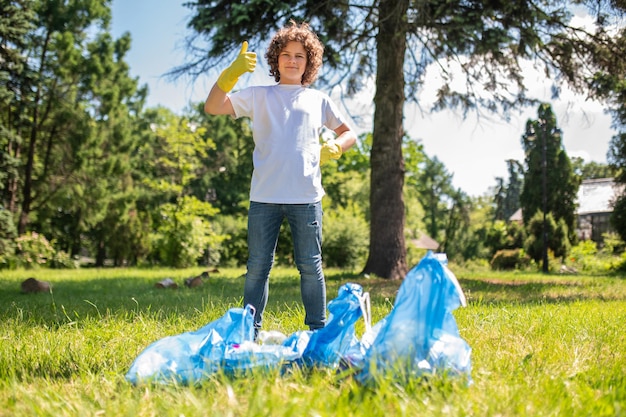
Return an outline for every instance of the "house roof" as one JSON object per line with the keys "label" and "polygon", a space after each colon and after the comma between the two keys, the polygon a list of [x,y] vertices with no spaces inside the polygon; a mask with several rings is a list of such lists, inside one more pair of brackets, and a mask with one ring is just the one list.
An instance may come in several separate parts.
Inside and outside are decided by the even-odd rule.
{"label": "house roof", "polygon": [[[576,201],[578,205],[576,215],[584,215],[606,213],[611,213],[613,210],[613,205],[618,196],[623,193],[625,188],[623,184],[616,184],[613,178],[603,178],[599,179],[593,179],[583,180],[579,188]],[[522,221],[522,210],[520,207],[509,219],[509,221]]]}
{"label": "house roof", "polygon": [[423,249],[437,250],[440,244],[429,236],[421,232],[419,238],[415,239],[411,239],[410,241],[415,247]]}
{"label": "house roof", "polygon": [[613,211],[613,204],[618,196],[623,192],[624,186],[620,184],[615,184],[613,178],[603,178],[599,179],[583,180],[579,188],[577,198],[578,207],[577,214],[579,215],[599,213],[609,213]]}
{"label": "house roof", "polygon": [[519,208],[515,211],[515,213],[509,217],[509,221],[523,222],[521,221],[523,221],[522,210],[523,209]]}

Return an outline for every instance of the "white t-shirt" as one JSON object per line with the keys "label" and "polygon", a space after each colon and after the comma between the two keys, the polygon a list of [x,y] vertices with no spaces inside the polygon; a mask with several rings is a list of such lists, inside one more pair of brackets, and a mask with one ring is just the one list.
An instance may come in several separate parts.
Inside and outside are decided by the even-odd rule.
{"label": "white t-shirt", "polygon": [[325,193],[322,186],[319,162],[320,152],[320,136],[323,126],[333,130],[344,123],[342,115],[327,95],[319,91],[298,85],[279,85],[249,87],[229,95],[236,117],[248,117],[252,119],[252,128],[255,147],[253,154],[254,168],[251,183],[250,200],[256,202],[286,204],[306,204],[320,201]]}

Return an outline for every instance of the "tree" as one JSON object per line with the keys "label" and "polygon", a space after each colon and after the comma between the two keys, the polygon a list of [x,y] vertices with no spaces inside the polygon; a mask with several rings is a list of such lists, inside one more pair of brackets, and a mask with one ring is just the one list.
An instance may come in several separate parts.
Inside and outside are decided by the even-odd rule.
{"label": "tree", "polygon": [[556,221],[551,212],[543,219],[543,212],[539,211],[528,221],[528,232],[524,246],[528,255],[537,262],[545,255],[545,242],[541,241],[544,231],[547,227],[547,246],[554,257],[563,259],[569,252],[571,245],[568,239],[568,228],[563,219]]}
{"label": "tree", "polygon": [[469,196],[459,189],[455,189],[450,197],[452,203],[449,209],[446,217],[445,232],[445,239],[440,243],[440,251],[447,253],[450,259],[461,259],[463,256],[465,242],[468,240],[467,232],[469,231],[470,221],[470,215],[472,204]]}
{"label": "tree", "polygon": [[506,161],[508,169],[509,176],[507,184],[502,178],[497,178],[498,185],[496,188],[496,194],[494,198],[496,206],[495,213],[495,220],[502,220],[507,221],[520,207],[520,196],[523,185],[523,166],[519,161],[510,159]]}
{"label": "tree", "polygon": [[0,263],[4,255],[12,254],[13,246],[13,240],[16,236],[14,216],[16,201],[13,197],[18,185],[19,154],[15,154],[15,148],[21,143],[22,139],[13,125],[24,123],[20,114],[14,114],[8,111],[10,103],[14,101],[20,93],[20,81],[23,77],[27,57],[24,52],[28,33],[33,27],[34,14],[29,1],[15,1],[1,0],[0,5],[2,20],[0,27]]}
{"label": "tree", "polygon": [[203,168],[201,161],[205,158],[208,150],[216,146],[207,136],[205,129],[191,122],[187,117],[175,115],[165,108],[157,108],[151,116],[154,121],[152,125],[153,135],[136,150],[139,154],[151,156],[142,165],[143,183],[151,191],[156,201],[156,208],[151,212],[153,228],[151,239],[154,243],[152,259],[164,265],[176,267],[187,267],[196,265],[210,246],[220,239],[212,229],[209,220],[219,212],[210,203],[192,195],[190,184]]}
{"label": "tree", "polygon": [[[551,215],[556,225],[563,223],[567,231],[564,237],[568,243],[558,242],[558,248],[567,247],[576,240],[576,200],[580,179],[575,174],[569,159],[562,145],[561,133],[550,105],[542,103],[538,110],[538,120],[527,120],[526,130],[522,138],[522,145],[526,156],[525,160],[526,170],[524,174],[524,183],[520,197],[520,202],[523,215],[524,224],[528,226],[530,222],[539,212],[546,216]],[[547,272],[547,253],[549,247],[556,253],[561,251],[554,246],[549,246],[550,242],[555,243],[554,237],[549,235],[547,224],[547,219],[544,219],[543,237],[536,240],[543,243],[544,265],[544,272]]]}
{"label": "tree", "polygon": [[189,185],[197,199],[208,201],[224,215],[243,213],[249,197],[250,183],[253,168],[252,157],[254,145],[249,121],[244,119],[235,120],[229,117],[223,117],[207,115],[203,109],[203,104],[199,104],[189,113],[190,122],[203,129],[206,141],[215,144],[206,150],[206,154],[202,159],[202,168],[197,170],[196,174]]}
{"label": "tree", "polygon": [[[623,52],[626,47],[626,28],[621,21],[616,23],[613,34],[609,35],[606,31],[597,34],[604,38],[611,38],[611,42],[598,43],[594,49],[591,58],[596,67],[592,75],[588,79],[590,90],[592,96],[606,101],[613,116],[613,125],[619,133],[612,137],[607,156],[612,175],[618,184],[626,185],[626,58]],[[622,194],[615,200],[610,222],[622,239],[626,239],[626,194]],[[605,11],[606,1],[600,1],[596,7],[602,12],[598,14],[598,20],[614,23],[610,15]],[[618,9],[623,16],[626,11],[626,4],[622,1],[610,2],[610,6]]]}
{"label": "tree", "polygon": [[420,202],[424,209],[425,213],[424,221],[427,234],[435,240],[441,241],[445,238],[446,220],[451,200],[450,196],[454,194],[454,189],[452,185],[452,176],[447,170],[444,164],[436,157],[425,159],[417,184]]}
{"label": "tree", "polygon": [[[242,40],[249,39],[254,50],[266,35],[292,18],[309,21],[326,45],[326,62],[331,68],[325,81],[331,84],[342,83],[348,93],[356,92],[371,78],[375,78],[374,121],[371,166],[371,205],[370,248],[364,271],[388,278],[403,278],[407,270],[404,236],[404,212],[403,189],[405,169],[401,149],[403,134],[403,111],[405,99],[416,100],[429,70],[439,71],[442,80],[433,109],[461,106],[466,110],[482,108],[505,113],[516,106],[530,102],[523,84],[520,61],[533,58],[544,65],[547,76],[555,76],[579,89],[586,88],[583,77],[584,59],[595,44],[613,42],[610,36],[593,36],[582,29],[569,26],[571,2],[551,0],[539,4],[529,1],[504,2],[432,0],[423,2],[389,0],[348,2],[342,1],[276,0],[252,1],[245,4],[224,0],[199,0],[188,5],[195,11],[188,24],[194,32],[189,41],[190,62],[172,73],[197,75],[223,65],[223,59],[237,51]],[[465,82],[453,83],[456,73],[465,78]],[[599,19],[596,24],[602,31],[607,22]]]}
{"label": "tree", "polygon": [[599,163],[594,161],[586,162],[581,157],[573,157],[571,160],[574,171],[582,180],[608,178],[614,178],[616,174],[616,170],[608,164]]}
{"label": "tree", "polygon": [[113,41],[107,31],[110,18],[109,1],[78,0],[73,2],[53,1],[39,1],[23,2],[33,14],[32,26],[21,45],[22,53],[28,56],[23,71],[14,73],[10,81],[17,89],[3,108],[2,117],[9,129],[8,154],[19,162],[10,179],[5,199],[18,220],[18,230],[21,235],[29,228],[36,229],[55,239],[59,238],[60,244],[76,253],[81,246],[81,234],[99,223],[107,213],[107,206],[128,176],[129,167],[128,158],[133,139],[130,134],[134,116],[139,114],[146,91],[138,88],[136,79],[131,78],[124,57],[130,46],[129,34]]}

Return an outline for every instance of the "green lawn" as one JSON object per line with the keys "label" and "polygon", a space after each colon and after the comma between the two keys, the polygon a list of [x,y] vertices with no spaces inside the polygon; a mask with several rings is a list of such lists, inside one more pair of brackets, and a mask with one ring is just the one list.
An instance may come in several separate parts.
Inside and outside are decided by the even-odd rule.
{"label": "green lawn", "polygon": [[[0,416],[402,416],[626,416],[626,278],[602,276],[576,276],[454,271],[458,277],[470,304],[455,311],[461,335],[472,346],[472,386],[455,379],[435,378],[411,381],[406,387],[384,382],[375,389],[362,387],[349,378],[340,378],[333,370],[299,371],[283,374],[258,372],[246,378],[230,378],[217,374],[199,386],[134,387],[123,379],[132,361],[148,344],[163,337],[196,329],[222,316],[229,308],[241,306],[244,270],[226,269],[211,274],[203,286],[191,289],[181,285],[184,278],[199,274],[201,270],[102,269],[15,271],[0,271]],[[278,268],[273,271],[265,327],[289,334],[304,327],[297,272],[292,269]],[[326,270],[329,300],[336,296],[338,288],[346,282],[358,282],[372,296],[373,324],[390,312],[399,283],[373,278],[369,279],[336,270]],[[20,282],[30,276],[53,283],[53,293],[21,295]],[[180,285],[179,289],[156,289],[153,284],[169,276]]]}

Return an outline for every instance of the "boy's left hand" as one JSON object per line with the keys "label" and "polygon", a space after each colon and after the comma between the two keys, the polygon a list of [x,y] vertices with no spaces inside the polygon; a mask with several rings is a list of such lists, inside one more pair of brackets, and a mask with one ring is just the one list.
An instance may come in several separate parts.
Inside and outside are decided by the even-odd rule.
{"label": "boy's left hand", "polygon": [[340,158],[342,154],[342,149],[341,145],[334,140],[330,140],[323,143],[320,152],[320,165],[327,163],[331,159],[335,159],[335,160]]}

